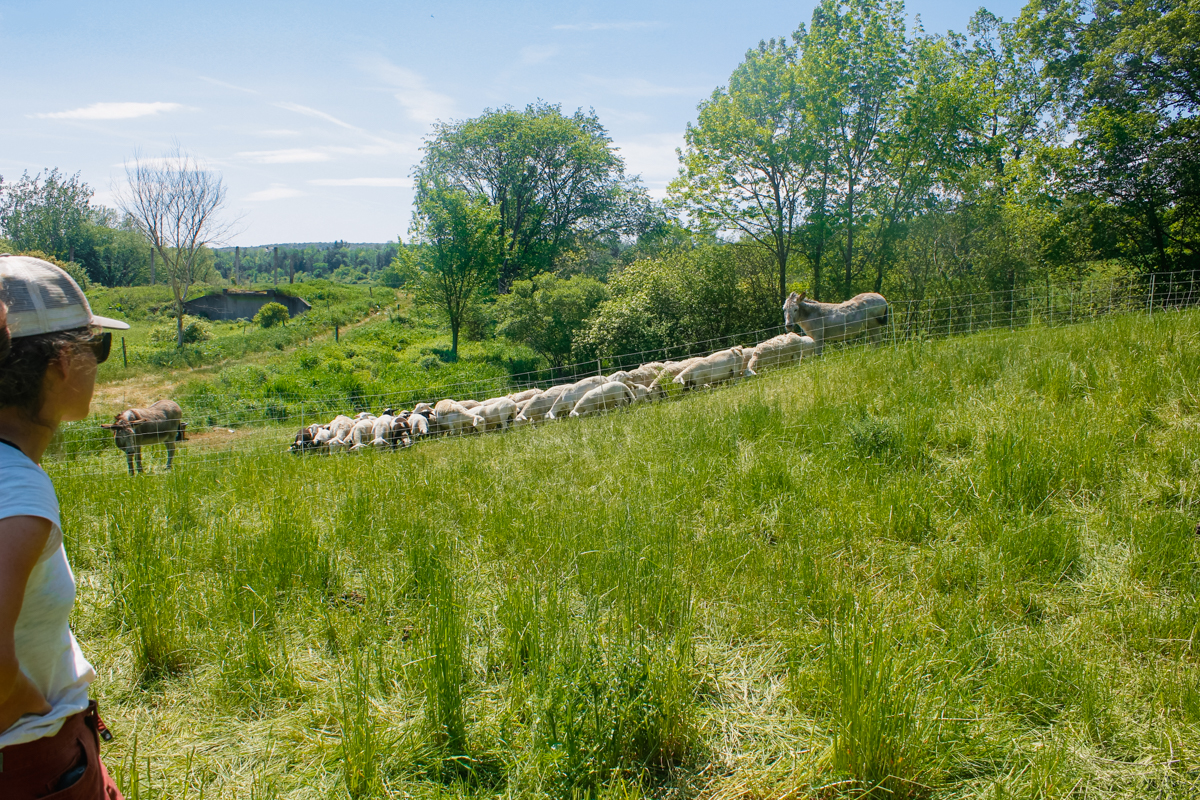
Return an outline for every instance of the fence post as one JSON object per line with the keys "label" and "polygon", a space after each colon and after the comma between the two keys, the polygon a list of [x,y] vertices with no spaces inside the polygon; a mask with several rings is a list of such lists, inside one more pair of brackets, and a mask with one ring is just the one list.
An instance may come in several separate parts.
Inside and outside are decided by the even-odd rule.
{"label": "fence post", "polygon": [[127,357],[126,342],[125,337],[121,336],[121,340],[123,361],[123,365],[126,370],[128,366]]}
{"label": "fence post", "polygon": [[603,373],[602,366],[600,356],[597,359],[597,366],[598,370],[597,375],[602,377]]}
{"label": "fence post", "polygon": [[1152,314],[1155,286],[1155,280],[1156,276],[1152,272],[1149,288],[1147,307],[1147,315]]}

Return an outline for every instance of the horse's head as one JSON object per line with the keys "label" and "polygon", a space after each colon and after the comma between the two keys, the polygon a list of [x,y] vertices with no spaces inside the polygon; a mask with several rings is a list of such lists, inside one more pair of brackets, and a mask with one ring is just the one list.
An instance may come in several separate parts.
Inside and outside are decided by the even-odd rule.
{"label": "horse's head", "polygon": [[805,296],[804,292],[797,293],[793,291],[785,301],[783,308],[785,318],[784,322],[785,330],[797,324],[800,302],[804,300]]}

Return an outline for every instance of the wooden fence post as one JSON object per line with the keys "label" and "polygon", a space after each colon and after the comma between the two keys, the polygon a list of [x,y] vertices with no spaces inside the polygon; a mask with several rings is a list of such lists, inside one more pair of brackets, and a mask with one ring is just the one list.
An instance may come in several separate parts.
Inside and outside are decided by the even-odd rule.
{"label": "wooden fence post", "polygon": [[126,342],[125,337],[121,336],[121,341],[123,361],[123,365],[126,370],[128,366],[127,357]]}

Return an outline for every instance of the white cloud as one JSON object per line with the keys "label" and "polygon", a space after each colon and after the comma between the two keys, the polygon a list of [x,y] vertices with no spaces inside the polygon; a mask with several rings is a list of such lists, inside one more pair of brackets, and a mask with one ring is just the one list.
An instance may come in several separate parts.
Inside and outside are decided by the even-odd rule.
{"label": "white cloud", "polygon": [[278,107],[298,113],[322,119],[344,128],[357,131],[362,130],[329,114],[313,108],[294,103],[286,102],[280,102],[275,104]]}
{"label": "white cloud", "polygon": [[390,187],[411,188],[413,184],[412,179],[404,178],[366,177],[362,178],[328,179],[318,179],[308,180],[309,184],[318,186],[341,187]]}
{"label": "white cloud", "polygon": [[81,108],[59,112],[33,114],[35,118],[81,120],[106,120],[129,119],[155,115],[162,112],[178,110],[184,108],[181,104],[164,102],[141,103],[137,102],[122,102],[106,103],[100,102]]}
{"label": "white cloud", "polygon": [[280,184],[273,184],[270,188],[251,193],[245,197],[245,201],[254,202],[271,201],[303,196],[306,194],[299,190],[290,188]]}
{"label": "white cloud", "polygon": [[698,97],[706,95],[711,89],[692,87],[676,87],[656,84],[641,78],[606,78],[590,75],[583,75],[584,81],[618,95],[630,97],[653,97],[694,95]]}
{"label": "white cloud", "polygon": [[558,54],[560,50],[559,46],[551,45],[530,45],[520,49],[520,63],[526,66],[530,66],[542,63],[552,58]]}
{"label": "white cloud", "polygon": [[639,174],[651,195],[659,199],[665,196],[666,186],[677,174],[679,165],[675,150],[684,144],[683,133],[660,133],[633,137],[615,143],[626,163],[626,169],[628,174]]}
{"label": "white cloud", "polygon": [[209,83],[226,88],[249,94],[257,94],[259,93],[255,90],[243,87],[213,78],[205,76],[200,76],[200,79]]}
{"label": "white cloud", "polygon": [[326,161],[330,160],[330,155],[323,150],[315,148],[292,148],[275,150],[238,152],[237,156],[255,163],[271,164],[294,163],[309,163]]}
{"label": "white cloud", "polygon": [[292,137],[301,135],[299,131],[288,129],[268,129],[255,132],[257,136],[268,137]]}
{"label": "white cloud", "polygon": [[576,31],[637,30],[664,27],[664,23],[649,21],[627,21],[625,22],[599,22],[564,24],[559,24],[552,27],[556,30]]}
{"label": "white cloud", "polygon": [[417,122],[426,124],[450,117],[454,108],[454,100],[449,96],[438,92],[428,87],[426,79],[417,72],[394,64],[379,55],[360,59],[360,67],[377,78],[397,89],[394,96],[405,110],[410,118]]}

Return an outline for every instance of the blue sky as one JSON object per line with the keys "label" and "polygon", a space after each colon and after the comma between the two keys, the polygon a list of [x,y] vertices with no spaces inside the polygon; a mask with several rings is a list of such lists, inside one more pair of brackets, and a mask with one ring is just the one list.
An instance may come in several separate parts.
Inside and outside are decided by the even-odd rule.
{"label": "blue sky", "polygon": [[[699,101],[718,87],[758,40],[788,34],[810,18],[814,2],[583,2],[579,3],[365,2],[354,4],[287,2],[0,2],[0,175],[9,181],[50,166],[81,175],[108,205],[132,156],[157,157],[177,144],[221,172],[229,190],[229,216],[241,216],[239,231],[226,243],[246,245],[304,241],[388,241],[407,233],[411,211],[411,172],[433,121],[477,117],[484,109],[542,100],[595,110],[634,173],[640,173],[652,194],[660,197],[676,170],[675,151]],[[919,14],[926,31],[964,30],[978,4],[915,0],[906,5],[910,17]],[[1011,19],[1022,4],[1006,0],[985,4],[995,13]]]}

